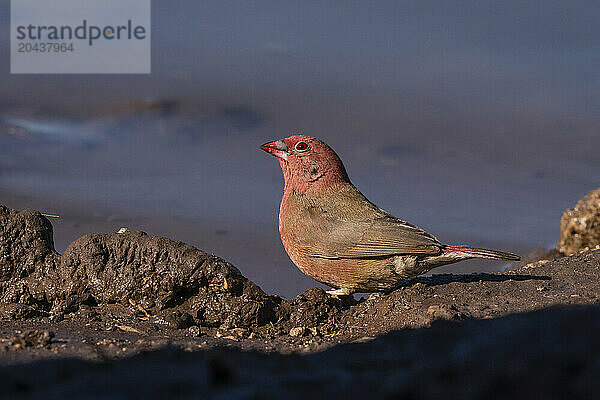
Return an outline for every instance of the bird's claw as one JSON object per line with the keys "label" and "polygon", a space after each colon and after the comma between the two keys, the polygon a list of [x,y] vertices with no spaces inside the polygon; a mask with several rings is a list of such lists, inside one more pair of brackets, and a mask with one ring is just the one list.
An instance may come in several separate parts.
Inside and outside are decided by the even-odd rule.
{"label": "bird's claw", "polygon": [[326,292],[326,293],[332,296],[336,297],[343,296],[347,296],[351,294],[347,289],[332,289],[327,291]]}

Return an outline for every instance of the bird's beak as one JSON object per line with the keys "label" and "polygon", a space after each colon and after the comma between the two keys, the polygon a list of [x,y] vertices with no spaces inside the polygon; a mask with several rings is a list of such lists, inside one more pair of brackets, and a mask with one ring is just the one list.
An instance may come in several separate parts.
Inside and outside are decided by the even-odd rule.
{"label": "bird's beak", "polygon": [[261,149],[280,159],[287,160],[288,153],[288,149],[286,144],[285,144],[284,140],[278,140],[276,141],[269,142],[260,146]]}

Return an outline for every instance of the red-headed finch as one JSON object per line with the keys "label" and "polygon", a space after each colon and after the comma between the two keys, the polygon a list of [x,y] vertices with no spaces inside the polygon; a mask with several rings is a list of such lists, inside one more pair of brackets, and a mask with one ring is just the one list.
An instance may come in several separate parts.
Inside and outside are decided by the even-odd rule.
{"label": "red-headed finch", "polygon": [[350,182],[344,166],[336,153],[327,145],[318,139],[302,135],[295,135],[284,139],[263,144],[261,148],[276,157],[282,168],[285,186],[279,213],[279,229],[282,242],[290,258],[304,274],[335,289],[328,293],[336,295],[347,295],[357,292],[389,291],[397,287],[406,279],[419,275],[439,266],[473,258],[486,258],[499,260],[516,261],[521,257],[510,253],[458,245],[443,245],[431,234],[407,222],[397,218],[373,204]]}

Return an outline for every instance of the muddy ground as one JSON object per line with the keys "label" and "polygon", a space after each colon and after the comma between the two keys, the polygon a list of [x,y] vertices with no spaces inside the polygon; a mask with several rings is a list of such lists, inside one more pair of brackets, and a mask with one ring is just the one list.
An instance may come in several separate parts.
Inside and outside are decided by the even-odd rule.
{"label": "muddy ground", "polygon": [[503,274],[437,275],[415,278],[391,293],[371,295],[362,299],[332,297],[316,287],[291,300],[266,294],[228,262],[183,243],[138,232],[87,235],[73,242],[61,256],[54,251],[51,223],[35,211],[16,211],[0,206],[0,379],[3,383],[0,397],[95,398],[101,393],[108,399],[120,395],[150,398],[183,398],[198,394],[238,398],[298,397],[344,395],[389,397],[434,398],[441,394],[465,398],[564,397],[598,398],[600,373],[600,251],[590,250],[566,256],[558,251],[538,252]]}

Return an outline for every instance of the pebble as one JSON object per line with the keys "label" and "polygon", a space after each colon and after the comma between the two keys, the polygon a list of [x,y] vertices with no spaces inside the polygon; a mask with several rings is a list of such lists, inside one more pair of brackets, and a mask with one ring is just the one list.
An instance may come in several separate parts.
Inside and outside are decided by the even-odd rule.
{"label": "pebble", "polygon": [[188,330],[189,334],[193,337],[199,337],[201,334],[200,328],[198,326],[194,325],[193,325],[188,328]]}
{"label": "pebble", "polygon": [[306,335],[307,333],[307,328],[302,326],[298,327],[295,327],[291,329],[290,330],[289,335],[295,337],[301,337]]}

